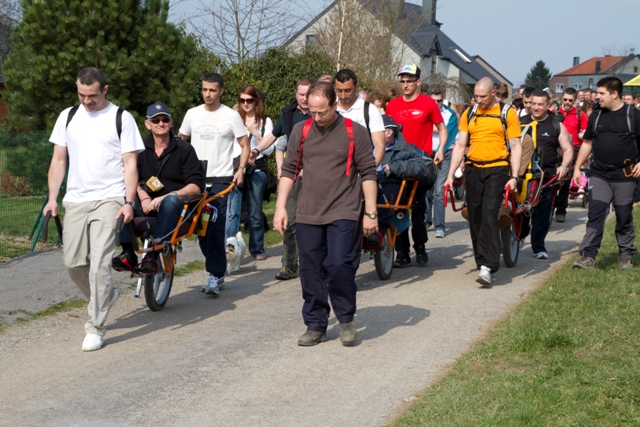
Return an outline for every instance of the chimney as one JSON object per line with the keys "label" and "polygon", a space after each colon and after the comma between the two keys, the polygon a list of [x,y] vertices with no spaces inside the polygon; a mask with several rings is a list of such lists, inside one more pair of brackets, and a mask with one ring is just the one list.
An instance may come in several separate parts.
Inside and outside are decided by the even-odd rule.
{"label": "chimney", "polygon": [[599,74],[601,70],[601,62],[600,60],[596,60],[595,65],[595,74]]}
{"label": "chimney", "polygon": [[576,57],[578,56],[574,57],[573,58],[573,66],[575,66],[579,65],[580,61],[580,57]]}
{"label": "chimney", "polygon": [[424,20],[431,25],[436,25],[436,16],[437,0],[422,0],[422,12]]}

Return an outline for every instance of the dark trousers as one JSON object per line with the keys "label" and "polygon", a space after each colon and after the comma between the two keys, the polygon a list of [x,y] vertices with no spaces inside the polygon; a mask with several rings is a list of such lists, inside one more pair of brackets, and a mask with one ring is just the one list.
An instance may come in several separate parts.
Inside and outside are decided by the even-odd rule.
{"label": "dark trousers", "polygon": [[296,224],[297,202],[291,193],[286,202],[286,208],[288,219],[288,225],[283,234],[283,252],[281,260],[282,267],[287,267],[296,272],[298,268],[298,247],[296,237]]}
{"label": "dark trousers", "polygon": [[478,269],[482,266],[490,268],[492,272],[498,271],[501,251],[501,241],[498,223],[500,207],[504,199],[505,185],[509,178],[509,166],[504,166],[483,168],[467,165],[465,169],[466,187],[466,198],[469,220],[470,231],[476,264]]}
{"label": "dark trousers", "polygon": [[545,246],[545,239],[550,227],[550,218],[553,210],[552,201],[553,192],[555,188],[553,185],[541,191],[539,202],[535,207],[531,216],[531,224],[532,228],[531,233],[531,246],[534,254],[541,252],[547,252]]}
{"label": "dark trousers", "polygon": [[579,249],[580,254],[584,257],[595,258],[601,244],[606,220],[609,213],[611,200],[614,204],[616,220],[615,234],[619,248],[620,260],[631,260],[636,251],[634,244],[635,235],[632,212],[636,181],[617,182],[607,181],[596,176],[591,176],[590,183],[588,218],[585,235]]}
{"label": "dark trousers", "polygon": [[[229,194],[214,200],[210,203],[214,208],[212,215],[211,221],[208,226],[206,236],[197,238],[202,252],[205,257],[205,265],[206,271],[217,278],[224,278],[227,274],[226,245],[226,225]],[[217,183],[212,185],[208,192],[209,196],[216,194],[226,189],[230,185],[227,183]]]}
{"label": "dark trousers", "polygon": [[556,215],[566,215],[568,205],[569,201],[570,189],[571,184],[569,180],[564,181],[557,195],[554,207],[555,207],[556,211]]}
{"label": "dark trousers", "polygon": [[327,328],[330,311],[329,298],[335,314],[340,323],[348,323],[352,321],[356,310],[356,291],[355,276],[357,268],[356,259],[360,257],[356,249],[357,221],[339,220],[328,224],[322,225],[297,224],[297,235],[299,255],[299,270],[304,302],[302,310],[303,319],[308,330],[324,332]]}
{"label": "dark trousers", "polygon": [[[414,244],[414,250],[423,249],[428,240],[426,218],[427,208],[427,204],[426,200],[427,196],[427,191],[421,190],[419,187],[415,194],[414,201],[411,211],[411,225],[410,229]],[[396,251],[399,252],[409,253],[410,251],[409,228],[403,232],[399,234],[396,240]]]}

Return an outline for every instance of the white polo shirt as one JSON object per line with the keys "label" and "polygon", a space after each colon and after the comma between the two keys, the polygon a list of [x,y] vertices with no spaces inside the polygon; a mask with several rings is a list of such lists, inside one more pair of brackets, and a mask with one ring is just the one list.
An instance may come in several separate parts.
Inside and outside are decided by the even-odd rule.
{"label": "white polo shirt", "polygon": [[[366,128],[366,124],[364,116],[364,111],[365,101],[358,96],[355,102],[348,110],[343,110],[337,103],[337,110],[343,117],[351,119]],[[371,133],[380,131],[384,133],[384,125],[380,111],[373,104],[369,103],[369,130]]]}

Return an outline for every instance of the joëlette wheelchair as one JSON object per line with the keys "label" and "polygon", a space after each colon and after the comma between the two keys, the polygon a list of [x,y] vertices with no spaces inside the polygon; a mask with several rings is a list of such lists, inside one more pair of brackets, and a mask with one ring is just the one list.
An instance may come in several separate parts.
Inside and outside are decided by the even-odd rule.
{"label": "jo\u00eblette wheelchair", "polygon": [[[133,248],[138,255],[157,252],[156,260],[157,268],[155,274],[136,269],[132,270],[132,277],[137,276],[138,280],[135,297],[139,299],[141,289],[144,283],[145,302],[151,311],[159,311],[166,305],[171,291],[178,252],[182,251],[182,241],[189,238],[195,233],[201,236],[205,236],[210,216],[204,209],[211,202],[227,194],[236,186],[232,183],[224,190],[208,197],[206,192],[198,195],[183,199],[183,207],[175,227],[169,236],[160,236],[156,239],[153,235],[153,228],[156,218],[148,216],[135,217],[129,224],[123,224],[123,215],[118,218],[116,228],[116,246],[120,245],[120,233],[124,226],[128,227],[128,232],[131,237]],[[141,249],[138,243],[138,238],[144,242]]]}
{"label": "jo\u00eblette wheelchair", "polygon": [[[377,275],[382,280],[388,280],[391,276],[393,268],[394,256],[394,248],[397,235],[409,226],[409,215],[408,211],[411,207],[419,184],[417,180],[407,178],[402,180],[396,199],[391,204],[383,194],[385,203],[376,205],[378,209],[391,209],[393,213],[391,221],[385,233],[380,237],[380,243],[376,245],[372,245],[367,239],[363,239],[363,250],[370,253],[373,257]],[[381,191],[380,183],[378,185]]]}

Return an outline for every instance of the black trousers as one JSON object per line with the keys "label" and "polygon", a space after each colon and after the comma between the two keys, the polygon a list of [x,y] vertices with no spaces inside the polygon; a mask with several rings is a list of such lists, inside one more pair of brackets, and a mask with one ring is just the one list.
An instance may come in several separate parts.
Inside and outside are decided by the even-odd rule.
{"label": "black trousers", "polygon": [[475,260],[478,270],[482,266],[489,267],[493,273],[498,271],[501,251],[501,241],[498,223],[500,207],[504,199],[504,187],[509,178],[509,166],[504,166],[481,168],[468,164],[465,168],[466,188],[466,198],[471,236]]}
{"label": "black trousers", "polygon": [[[204,237],[198,237],[199,245],[205,258],[205,265],[206,271],[217,278],[221,278],[226,277],[227,273],[226,246],[226,225],[228,210],[228,202],[229,196],[228,194],[210,202],[214,209],[215,215],[212,214],[212,219],[208,226],[206,236]],[[226,189],[230,185],[227,183],[214,183],[208,191],[209,196],[214,195]]]}
{"label": "black trousers", "polygon": [[299,270],[304,302],[302,310],[303,319],[308,330],[326,332],[331,306],[340,324],[352,322],[356,309],[356,289],[355,276],[360,256],[355,236],[359,235],[357,221],[339,220],[323,225],[297,224],[297,237],[299,256]]}
{"label": "black trousers", "polygon": [[411,232],[414,244],[414,249],[418,249],[423,248],[428,240],[426,219],[427,209],[427,191],[421,190],[419,186],[414,197],[413,205],[411,211],[411,227],[398,235],[397,237],[395,246],[398,253],[403,252],[409,254],[410,250],[409,229]]}

